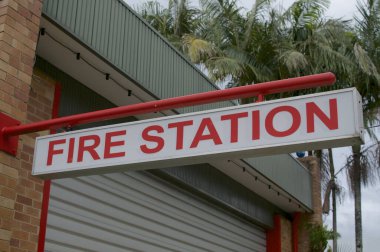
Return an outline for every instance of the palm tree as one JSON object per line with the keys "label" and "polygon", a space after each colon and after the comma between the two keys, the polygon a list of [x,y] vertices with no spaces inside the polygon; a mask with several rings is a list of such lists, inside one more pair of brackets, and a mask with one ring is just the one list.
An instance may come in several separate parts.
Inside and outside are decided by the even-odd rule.
{"label": "palm tree", "polygon": [[323,154],[321,159],[323,159],[321,168],[322,180],[322,186],[325,192],[323,200],[322,211],[325,215],[330,213],[330,196],[332,200],[331,206],[332,204],[332,214],[333,234],[334,234],[332,238],[333,242],[333,246],[331,251],[336,252],[338,251],[338,245],[337,240],[338,236],[337,227],[337,198],[341,198],[343,195],[343,188],[336,179],[337,175],[341,170],[337,172],[335,170],[334,160],[333,156],[333,152],[330,147],[327,151],[327,155]]}
{"label": "palm tree", "polygon": [[224,0],[200,0],[201,12],[201,25],[195,34],[188,34],[183,37],[183,42],[184,50],[189,56],[192,61],[197,64],[202,64],[207,70],[210,78],[215,81],[223,81],[228,79],[236,85],[243,85],[270,80],[274,78],[269,65],[269,61],[270,57],[264,57],[263,53],[268,54],[274,50],[267,50],[269,47],[264,48],[263,38],[268,34],[268,27],[265,25],[264,14],[269,7],[270,1],[266,0],[259,0],[254,3],[251,10],[247,14],[243,14],[242,9],[237,7],[236,1]]}
{"label": "palm tree", "polygon": [[[380,62],[379,58],[380,54],[380,5],[379,1],[373,0],[366,0],[365,2],[359,1],[357,7],[360,15],[355,17],[357,31],[358,37],[354,47],[354,52],[360,67],[362,71],[356,75],[356,86],[363,98],[363,106],[365,125],[369,126],[377,121],[376,116],[378,113],[377,109],[380,104],[380,86],[379,88],[380,78],[378,72],[380,68]],[[361,184],[366,186],[373,181],[375,170],[379,168],[380,159],[377,159],[377,162],[371,162],[369,157],[372,150],[368,148],[364,150],[359,146],[352,146],[352,151],[353,155],[348,159],[346,165],[348,173],[347,177],[350,185],[350,188],[354,195],[355,207],[355,232],[356,252],[363,252],[362,227],[361,194]],[[377,142],[376,137],[371,130],[371,128],[367,128],[367,133]]]}
{"label": "palm tree", "polygon": [[[236,85],[245,85],[269,80],[286,78],[329,71],[335,72],[337,79],[337,85],[333,88],[357,87],[363,98],[366,118],[370,119],[374,115],[373,110],[379,106],[379,75],[377,70],[379,66],[379,1],[373,0],[367,0],[366,4],[359,5],[361,17],[356,19],[359,36],[350,30],[349,24],[341,20],[325,19],[323,14],[329,5],[329,0],[297,0],[285,12],[271,9],[269,0],[258,0],[254,2],[250,11],[244,14],[236,4],[236,0],[200,0],[200,11],[195,10],[188,7],[188,1],[171,0],[167,9],[159,8],[157,3],[145,7],[141,12],[151,25],[157,29],[181,50],[187,54],[191,61],[204,67],[213,81],[222,81],[229,80]],[[361,216],[360,203],[360,184],[354,181],[364,181],[360,147],[353,147],[353,160],[349,162],[354,188],[356,216]],[[356,227],[357,237],[361,237],[361,217],[356,217],[357,222]],[[331,166],[331,177],[335,189],[334,170]],[[361,252],[362,243],[361,239],[357,238],[357,246]],[[288,95],[296,95],[302,92],[297,92]],[[374,56],[376,60],[371,60],[370,56]]]}
{"label": "palm tree", "polygon": [[172,43],[177,49],[181,50],[181,39],[184,34],[189,34],[194,33],[197,28],[199,19],[198,16],[199,12],[197,8],[192,8],[189,3],[189,0],[168,0],[168,8],[164,8],[158,1],[149,1],[142,4],[140,8],[137,10],[142,17],[151,25]]}

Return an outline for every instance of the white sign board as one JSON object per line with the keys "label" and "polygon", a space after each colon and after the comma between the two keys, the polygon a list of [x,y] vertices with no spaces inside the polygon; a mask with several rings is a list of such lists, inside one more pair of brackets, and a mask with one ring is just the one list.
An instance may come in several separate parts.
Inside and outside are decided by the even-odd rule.
{"label": "white sign board", "polygon": [[355,88],[309,95],[213,110],[154,119],[94,128],[40,137],[36,139],[33,169],[33,175],[49,178],[55,178],[141,169],[148,169],[198,163],[205,163],[215,160],[277,154],[303,150],[308,150],[356,144],[360,144],[363,126],[361,98]]}

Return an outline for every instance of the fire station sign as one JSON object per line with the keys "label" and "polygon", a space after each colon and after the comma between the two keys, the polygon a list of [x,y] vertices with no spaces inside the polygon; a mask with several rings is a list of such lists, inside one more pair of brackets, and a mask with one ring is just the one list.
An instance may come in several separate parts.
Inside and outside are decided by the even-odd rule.
{"label": "fire station sign", "polygon": [[40,137],[36,140],[33,170],[33,175],[49,178],[54,178],[85,175],[141,169],[147,169],[208,162],[215,160],[258,156],[349,145],[360,144],[363,126],[361,98],[355,88],[258,103],[155,119],[88,129]]}

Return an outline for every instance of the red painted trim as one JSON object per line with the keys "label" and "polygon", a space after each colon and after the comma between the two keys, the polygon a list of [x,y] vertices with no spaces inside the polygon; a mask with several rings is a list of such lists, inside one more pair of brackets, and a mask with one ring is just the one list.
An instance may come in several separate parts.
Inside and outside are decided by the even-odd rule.
{"label": "red painted trim", "polygon": [[267,231],[266,236],[266,240],[267,252],[281,252],[281,216],[279,215],[275,215],[274,218],[274,226],[272,229]]}
{"label": "red painted trim", "polygon": [[50,194],[51,180],[45,180],[44,183],[43,195],[41,212],[40,221],[39,239],[38,242],[38,252],[44,252],[46,233],[47,219],[49,202]]}
{"label": "red painted trim", "polygon": [[[38,252],[44,252],[46,233],[47,219],[49,203],[50,195],[51,180],[45,180],[44,182],[43,195],[41,211],[40,222],[39,236],[38,245]],[[61,96],[61,85],[58,83],[56,83],[55,88],[53,104],[52,113],[52,118],[58,118],[60,100]],[[55,130],[50,130],[50,133],[53,134],[55,133]]]}
{"label": "red painted trim", "polygon": [[301,218],[301,213],[299,212],[295,212],[293,216],[292,227],[292,238],[293,252],[298,252],[299,232],[299,226]]}
{"label": "red painted trim", "polygon": [[108,109],[69,116],[38,122],[17,126],[3,127],[0,132],[0,137],[6,137],[40,131],[43,130],[76,125],[92,122],[112,119],[148,113],[183,107],[210,103],[241,98],[246,98],[260,95],[264,95],[308,88],[335,84],[335,75],[331,73],[323,73],[319,74],[306,76],[250,85],[232,88],[223,90],[219,90],[159,100]]}

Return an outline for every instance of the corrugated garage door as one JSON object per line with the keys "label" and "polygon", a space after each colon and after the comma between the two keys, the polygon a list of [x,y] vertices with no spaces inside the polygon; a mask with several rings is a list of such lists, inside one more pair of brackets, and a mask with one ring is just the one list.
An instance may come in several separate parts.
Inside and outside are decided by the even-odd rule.
{"label": "corrugated garage door", "polygon": [[110,251],[244,251],[265,251],[265,231],[237,217],[163,180],[145,172],[130,172],[56,180],[52,183],[45,251]]}

